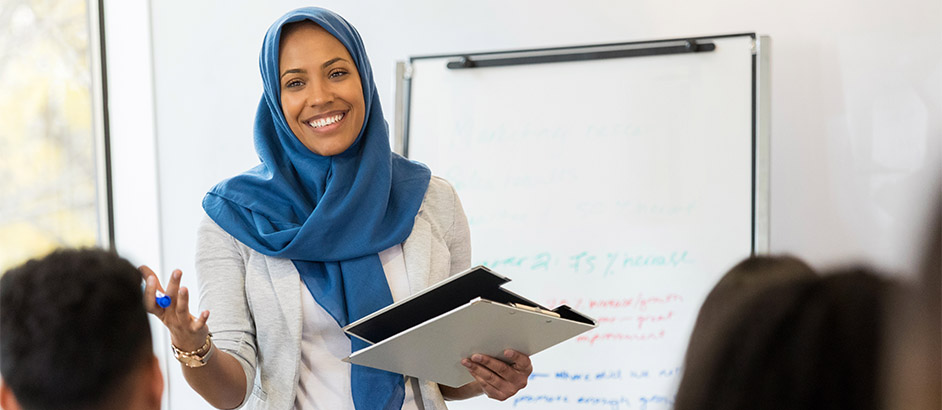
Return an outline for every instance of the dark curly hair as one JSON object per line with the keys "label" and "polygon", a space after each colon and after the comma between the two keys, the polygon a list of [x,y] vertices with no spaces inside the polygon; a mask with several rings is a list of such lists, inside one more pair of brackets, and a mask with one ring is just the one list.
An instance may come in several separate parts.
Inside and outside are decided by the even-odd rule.
{"label": "dark curly hair", "polygon": [[0,279],[0,373],[19,403],[26,409],[78,409],[91,408],[108,399],[108,394],[119,389],[122,382],[147,359],[152,357],[151,332],[142,300],[141,276],[137,269],[126,260],[113,253],[99,249],[62,249],[9,270]]}

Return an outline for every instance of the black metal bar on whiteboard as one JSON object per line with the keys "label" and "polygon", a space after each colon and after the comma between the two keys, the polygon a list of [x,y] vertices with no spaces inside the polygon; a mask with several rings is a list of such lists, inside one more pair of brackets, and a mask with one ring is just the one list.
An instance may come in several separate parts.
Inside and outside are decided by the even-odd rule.
{"label": "black metal bar on whiteboard", "polygon": [[605,50],[565,53],[520,56],[508,55],[491,57],[479,56],[463,56],[456,60],[447,62],[447,68],[454,69],[492,67],[531,64],[564,62],[648,56],[713,51],[715,47],[714,43],[700,43],[695,40],[687,40],[679,45],[643,47],[623,49]]}

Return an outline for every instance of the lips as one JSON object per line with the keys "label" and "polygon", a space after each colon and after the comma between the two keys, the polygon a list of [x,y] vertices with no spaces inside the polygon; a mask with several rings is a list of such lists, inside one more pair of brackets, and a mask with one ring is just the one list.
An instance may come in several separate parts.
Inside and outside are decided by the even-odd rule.
{"label": "lips", "polygon": [[318,116],[305,122],[314,129],[319,129],[335,124],[339,122],[345,117],[346,113],[344,112],[337,112],[333,113],[330,113],[323,115]]}

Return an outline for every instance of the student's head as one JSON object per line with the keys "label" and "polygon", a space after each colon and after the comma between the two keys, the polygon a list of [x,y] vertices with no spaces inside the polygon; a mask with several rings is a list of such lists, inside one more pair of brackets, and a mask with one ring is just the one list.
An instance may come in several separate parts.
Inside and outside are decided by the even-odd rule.
{"label": "student's head", "polygon": [[365,116],[365,105],[361,80],[355,62],[343,44],[326,30],[308,19],[286,25],[281,32],[279,64],[281,103],[285,118],[292,132],[310,151],[322,156],[331,156],[344,152],[359,136]]}
{"label": "student's head", "polygon": [[879,408],[881,399],[878,378],[881,368],[886,311],[894,296],[895,286],[877,275],[861,268],[795,280],[785,281],[761,290],[739,305],[725,318],[727,322],[709,344],[698,353],[705,356],[686,369],[677,394],[675,410],[708,409],[714,410],[765,409],[843,409],[866,410]]}
{"label": "student's head", "polygon": [[942,309],[939,304],[942,300],[942,187],[935,185],[937,195],[935,213],[930,216],[926,230],[920,276],[895,314],[897,318],[889,331],[898,337],[892,338],[888,360],[887,394],[884,409],[904,408],[908,410],[937,410],[942,408]]}
{"label": "student's head", "polygon": [[927,336],[927,351],[923,367],[923,373],[927,376],[918,382],[925,383],[926,388],[922,392],[926,404],[925,409],[942,409],[942,193],[942,187],[936,184],[937,204],[935,214],[931,216],[930,236],[926,241],[926,247],[922,271],[920,300],[926,311],[922,317]]}
{"label": "student's head", "polygon": [[712,322],[717,321],[723,322],[723,315],[740,301],[765,288],[786,281],[815,276],[815,271],[803,261],[793,256],[787,255],[774,255],[770,256],[756,256],[745,259],[729,270],[714,287],[705,299],[698,316],[696,330],[708,331],[713,329]]}
{"label": "student's head", "polygon": [[[714,339],[727,337],[723,329],[730,321],[730,316],[737,312],[741,305],[769,287],[781,284],[785,282],[816,277],[815,271],[800,259],[787,255],[756,256],[745,259],[726,272],[709,293],[700,308],[686,353],[684,368],[688,378],[708,377],[701,373],[709,370],[712,359],[708,351],[715,343]],[[685,386],[687,393],[701,386]]]}
{"label": "student's head", "polygon": [[0,406],[7,410],[159,409],[164,382],[156,358],[152,352],[151,333],[142,301],[141,276],[137,269],[124,259],[104,250],[86,249],[82,250],[60,250],[7,271],[0,279],[0,394]]}
{"label": "student's head", "polygon": [[704,347],[719,331],[728,320],[726,316],[735,311],[738,305],[752,296],[768,287],[787,281],[815,276],[814,270],[801,260],[790,255],[777,255],[775,256],[756,256],[745,259],[733,267],[723,276],[706,297],[701,307],[692,333],[687,355],[687,368],[694,364],[690,361],[701,360],[698,350]]}

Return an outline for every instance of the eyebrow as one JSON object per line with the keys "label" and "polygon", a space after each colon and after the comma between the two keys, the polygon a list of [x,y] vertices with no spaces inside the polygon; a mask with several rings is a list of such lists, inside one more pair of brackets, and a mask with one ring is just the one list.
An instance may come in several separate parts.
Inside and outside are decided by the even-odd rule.
{"label": "eyebrow", "polygon": [[335,63],[339,61],[344,60],[342,57],[336,57],[322,64],[321,69],[326,68]]}
{"label": "eyebrow", "polygon": [[[335,63],[339,61],[344,60],[342,57],[336,57],[322,64],[321,69],[326,68]],[[286,75],[293,73],[305,73],[306,70],[298,68],[290,69],[285,71],[281,76],[282,78]]]}

